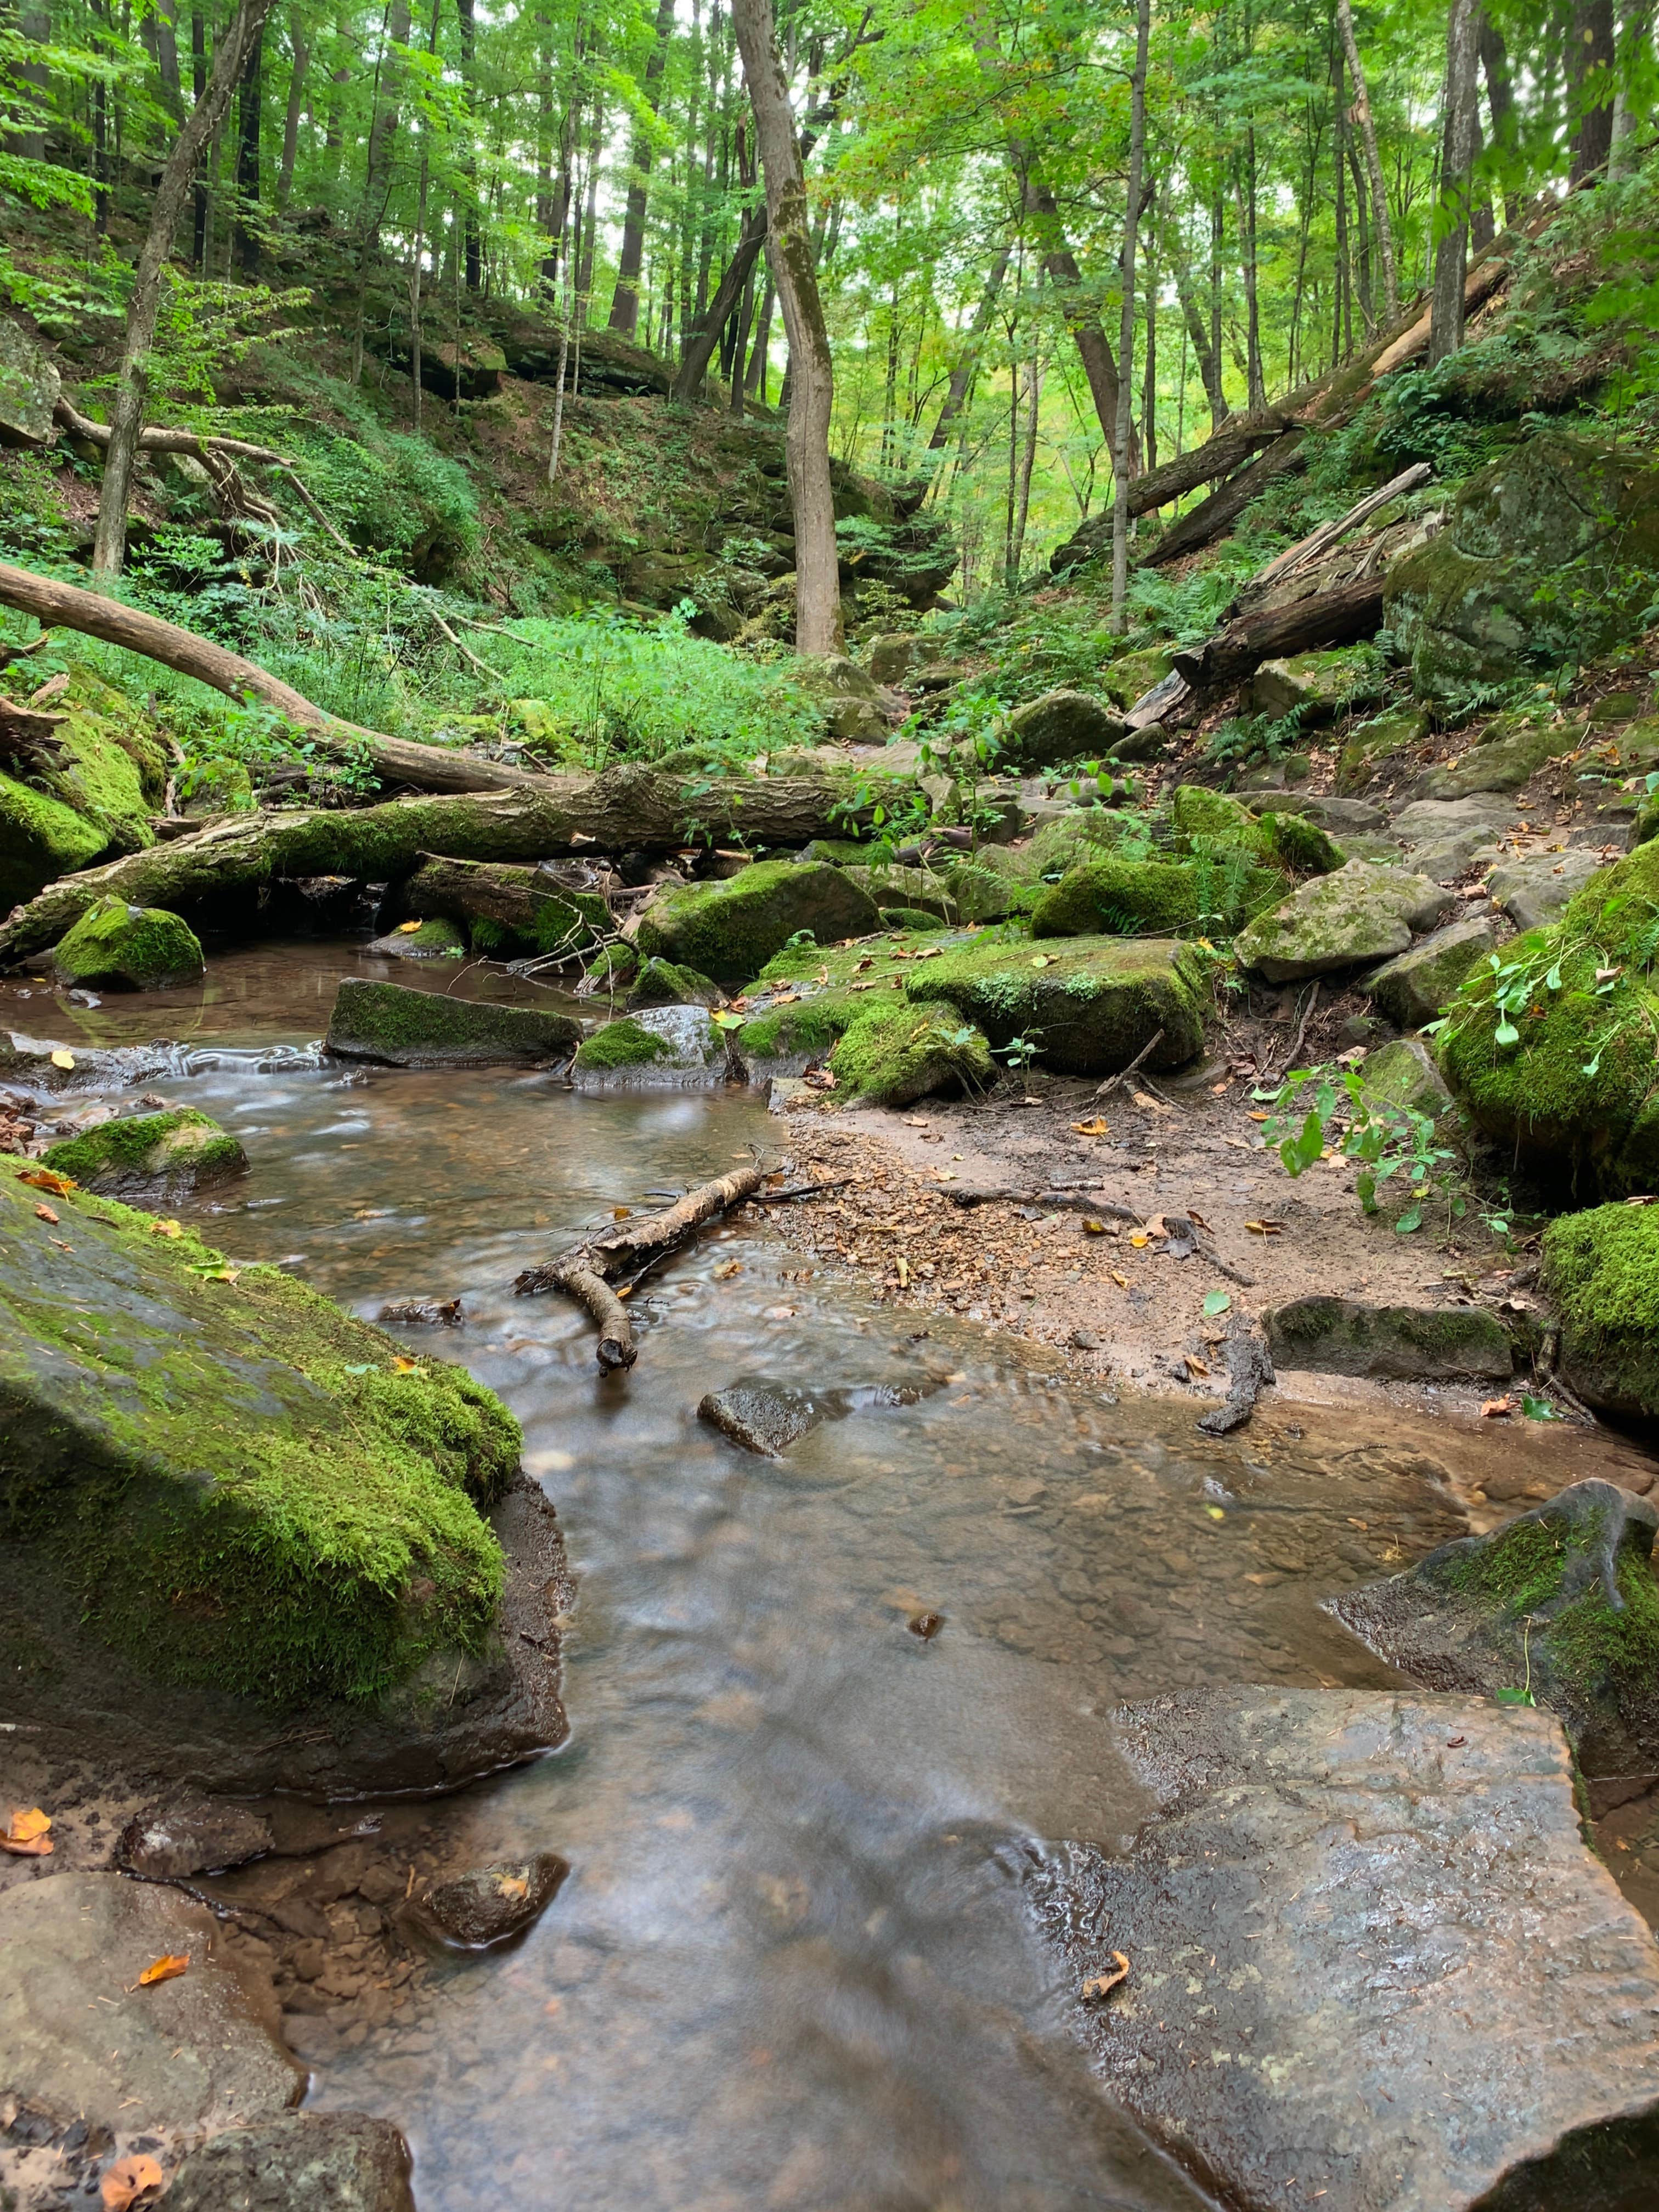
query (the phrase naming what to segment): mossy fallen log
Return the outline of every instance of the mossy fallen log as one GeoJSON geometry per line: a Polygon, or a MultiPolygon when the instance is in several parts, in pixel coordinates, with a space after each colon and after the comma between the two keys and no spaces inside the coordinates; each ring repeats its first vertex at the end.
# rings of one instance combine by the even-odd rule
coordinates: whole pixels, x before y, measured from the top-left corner
{"type": "Polygon", "coordinates": [[[868,819],[876,804],[893,805],[894,789],[866,778],[736,778],[717,783],[668,776],[628,764],[594,778],[550,776],[512,791],[410,797],[356,811],[291,810],[223,818],[201,832],[61,879],[27,903],[0,930],[0,962],[18,960],[57,942],[98,899],[110,896],[176,912],[204,904],[233,908],[274,881],[331,875],[380,882],[401,881],[434,854],[457,860],[525,862],[574,852],[667,851],[681,847],[693,836],[795,847],[868,819]]]}

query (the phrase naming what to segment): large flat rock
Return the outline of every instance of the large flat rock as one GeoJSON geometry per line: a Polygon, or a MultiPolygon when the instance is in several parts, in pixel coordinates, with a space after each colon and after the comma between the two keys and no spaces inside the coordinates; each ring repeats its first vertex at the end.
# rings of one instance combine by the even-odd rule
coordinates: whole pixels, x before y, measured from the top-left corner
{"type": "Polygon", "coordinates": [[[1273,982],[1291,981],[1393,957],[1407,950],[1414,932],[1430,929],[1456,903],[1447,892],[1422,875],[1375,861],[1355,860],[1333,872],[1306,882],[1274,909],[1258,915],[1234,942],[1240,965],[1273,982]]]}
{"type": "Polygon", "coordinates": [[[1103,2000],[1079,2001],[1079,2027],[1111,2090],[1230,2203],[1256,2212],[1317,2203],[1335,2212],[1638,2212],[1659,2202],[1659,1955],[1650,1933],[1582,1841],[1565,1737],[1552,1716],[1458,1697],[1241,1688],[1182,1694],[1121,1712],[1117,1740],[1160,1804],[1123,1858],[1075,1844],[1051,1855],[1033,1879],[1041,1921],[1081,1987],[1127,1955],[1128,1977],[1103,2000]]]}
{"type": "Polygon", "coordinates": [[[330,1019],[325,1048],[337,1056],[409,1068],[501,1065],[537,1066],[567,1060],[581,1040],[580,1025],[572,1016],[453,998],[444,993],[353,978],[341,982],[330,1019]]]}

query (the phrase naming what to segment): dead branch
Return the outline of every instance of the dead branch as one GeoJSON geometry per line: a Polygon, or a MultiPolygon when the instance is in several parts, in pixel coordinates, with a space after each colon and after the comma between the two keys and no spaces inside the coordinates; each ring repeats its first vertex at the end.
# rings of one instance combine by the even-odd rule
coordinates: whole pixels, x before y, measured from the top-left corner
{"type": "Polygon", "coordinates": [[[1137,1071],[1162,1042],[1164,1034],[1161,1026],[1130,1063],[1101,1084],[1091,1095],[1091,1100],[1097,1100],[1109,1094],[1130,1075],[1137,1071]]]}
{"type": "Polygon", "coordinates": [[[1197,691],[1212,694],[1231,689],[1249,676],[1265,660],[1349,642],[1374,635],[1382,621],[1383,590],[1381,580],[1364,579],[1295,602],[1243,615],[1202,644],[1175,653],[1175,667],[1197,691]]]}
{"type": "Polygon", "coordinates": [[[600,1369],[606,1373],[628,1370],[635,1364],[637,1351],[628,1316],[618,1295],[593,1270],[578,1264],[552,1268],[550,1287],[557,1287],[585,1307],[599,1328],[597,1354],[600,1369]]]}
{"type": "Polygon", "coordinates": [[[1357,503],[1345,515],[1323,525],[1270,562],[1252,579],[1249,589],[1253,595],[1261,592],[1265,587],[1314,564],[1323,554],[1393,500],[1403,496],[1426,483],[1433,472],[1430,464],[1419,461],[1357,503]]]}

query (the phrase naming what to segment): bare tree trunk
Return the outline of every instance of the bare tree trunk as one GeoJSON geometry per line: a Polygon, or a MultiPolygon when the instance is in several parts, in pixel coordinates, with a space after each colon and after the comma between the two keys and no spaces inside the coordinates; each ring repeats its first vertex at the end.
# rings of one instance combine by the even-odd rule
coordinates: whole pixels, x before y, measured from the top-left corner
{"type": "Polygon", "coordinates": [[[1247,404],[1252,412],[1266,406],[1265,379],[1261,343],[1257,241],[1257,168],[1255,133],[1253,123],[1247,130],[1244,174],[1238,190],[1243,231],[1242,271],[1245,286],[1247,319],[1247,404]]]}
{"type": "Polygon", "coordinates": [[[105,463],[93,560],[94,574],[106,578],[119,574],[125,563],[127,501],[148,387],[149,364],[160,306],[161,276],[191,178],[207,140],[225,113],[271,0],[240,0],[236,15],[218,42],[206,90],[178,135],[158,187],[145,240],[138,258],[128,309],[112,422],[112,439],[105,463]]]}
{"type": "MultiPolygon", "coordinates": [[[[650,130],[638,129],[635,134],[631,151],[629,181],[617,284],[609,316],[609,329],[631,339],[635,333],[639,304],[638,280],[642,260],[649,176],[655,147],[650,130]]],[[[645,104],[653,123],[659,111],[662,81],[673,23],[673,0],[659,0],[653,47],[641,88],[645,104]]]]}
{"type": "Polygon", "coordinates": [[[234,234],[234,248],[244,274],[252,276],[258,272],[260,248],[256,224],[260,193],[260,163],[263,92],[263,54],[264,28],[262,24],[253,35],[240,88],[237,163],[238,205],[234,234]]]}
{"type": "MultiPolygon", "coordinates": [[[[158,0],[155,17],[155,57],[167,106],[175,118],[182,116],[182,92],[176,33],[175,0],[158,0]]],[[[28,36],[25,17],[22,27],[28,36]]]]}
{"type": "Polygon", "coordinates": [[[840,650],[842,637],[829,436],[833,402],[833,372],[829,339],[811,257],[801,154],[776,44],[770,0],[732,0],[732,17],[753,109],[767,198],[769,256],[789,341],[793,381],[785,443],[795,529],[797,591],[796,647],[803,653],[830,654],[840,650]]]}
{"type": "Polygon", "coordinates": [[[296,159],[299,127],[304,107],[304,95],[313,47],[301,10],[297,6],[290,10],[289,30],[293,60],[285,113],[283,146],[276,191],[276,205],[285,210],[290,195],[296,159]]]}
{"type": "Polygon", "coordinates": [[[1576,186],[1606,169],[1611,149],[1616,57],[1613,0],[1576,0],[1567,50],[1567,76],[1571,95],[1570,118],[1574,127],[1570,185],[1576,186]]]}
{"type": "MultiPolygon", "coordinates": [[[[1492,123],[1492,141],[1501,162],[1507,163],[1515,150],[1514,93],[1504,40],[1483,9],[1477,45],[1480,60],[1485,76],[1492,123]]],[[[1513,220],[1516,210],[1510,194],[1505,189],[1504,202],[1506,220],[1513,220]]]]}
{"type": "Polygon", "coordinates": [[[1150,0],[1138,0],[1136,52],[1131,82],[1131,121],[1125,234],[1122,261],[1119,359],[1121,369],[1112,457],[1114,473],[1112,627],[1122,629],[1127,592],[1129,471],[1135,318],[1135,270],[1146,148],[1146,88],[1150,29],[1150,0]]]}
{"type": "Polygon", "coordinates": [[[1371,220],[1382,279],[1385,319],[1392,323],[1399,313],[1399,288],[1391,220],[1367,82],[1358,47],[1350,0],[1337,0],[1338,19],[1349,71],[1354,88],[1353,118],[1358,126],[1370,191],[1371,220]]]}
{"type": "Polygon", "coordinates": [[[940,452],[945,447],[954,424],[963,406],[976,369],[987,331],[989,327],[1011,258],[1012,248],[1006,244],[998,250],[969,332],[951,372],[945,397],[928,444],[928,452],[940,452]]]}
{"type": "MultiPolygon", "coordinates": [[[[475,166],[470,157],[464,166],[466,193],[463,213],[465,288],[469,293],[477,293],[481,282],[481,246],[475,166]]],[[[475,55],[475,20],[474,0],[456,0],[459,36],[461,73],[471,119],[474,93],[475,55]]]]}
{"type": "MultiPolygon", "coordinates": [[[[41,112],[50,88],[50,70],[44,61],[24,61],[16,69],[16,78],[33,94],[28,127],[6,134],[6,150],[25,160],[44,161],[46,151],[46,136],[41,112]]],[[[52,42],[52,18],[45,9],[24,7],[19,13],[18,27],[23,39],[38,46],[45,46],[52,42]]],[[[176,48],[173,59],[176,76],[176,48]]]]}
{"type": "MultiPolygon", "coordinates": [[[[192,264],[200,276],[206,276],[211,226],[211,189],[206,161],[199,162],[194,185],[192,264]]],[[[204,95],[208,73],[205,14],[200,3],[192,9],[191,28],[192,91],[194,101],[199,106],[204,95]]]]}
{"type": "Polygon", "coordinates": [[[1464,294],[1468,240],[1468,200],[1476,118],[1476,67],[1481,0],[1449,0],[1439,220],[1444,226],[1436,247],[1428,362],[1431,367],[1462,348],[1464,325],[1464,294]]]}

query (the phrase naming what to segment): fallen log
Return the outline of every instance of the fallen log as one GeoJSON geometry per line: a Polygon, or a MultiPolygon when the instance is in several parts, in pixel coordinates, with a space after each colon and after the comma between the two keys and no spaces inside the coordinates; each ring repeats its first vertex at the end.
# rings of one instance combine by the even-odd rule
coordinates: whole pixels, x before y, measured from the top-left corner
{"type": "Polygon", "coordinates": [[[1173,665],[1196,692],[1218,693],[1235,687],[1266,660],[1343,644],[1374,635],[1382,622],[1383,588],[1381,580],[1366,578],[1325,593],[1241,616],[1202,645],[1176,652],[1173,665]]]}
{"type": "Polygon", "coordinates": [[[335,757],[365,758],[381,781],[425,791],[458,793],[516,789],[540,785],[542,777],[465,752],[384,736],[335,717],[249,659],[185,629],[100,593],[43,577],[24,568],[0,562],[0,603],[33,616],[45,626],[72,629],[154,659],[239,702],[252,696],[335,757]]]}
{"type": "Polygon", "coordinates": [[[1342,516],[1323,525],[1258,571],[1247,587],[1252,596],[1312,565],[1340,540],[1363,525],[1392,501],[1415,490],[1430,479],[1433,470],[1428,462],[1415,464],[1363,499],[1342,516]]]}
{"type": "Polygon", "coordinates": [[[759,1162],[694,1188],[660,1214],[645,1217],[589,1240],[555,1262],[521,1272],[513,1285],[515,1296],[535,1295],[556,1289],[576,1298],[594,1318],[601,1330],[596,1356],[606,1373],[632,1367],[637,1356],[629,1317],[612,1285],[623,1280],[629,1290],[691,1240],[701,1228],[754,1195],[771,1171],[759,1162]]]}
{"type": "Polygon", "coordinates": [[[56,943],[90,906],[106,895],[178,911],[208,903],[252,906],[265,884],[285,879],[335,876],[378,882],[401,882],[435,853],[453,860],[535,862],[562,853],[676,850],[685,842],[693,824],[719,839],[744,836],[752,844],[799,846],[869,822],[878,804],[893,811],[894,792],[861,777],[854,805],[850,781],[820,778],[734,778],[711,784],[624,764],[594,778],[548,775],[513,791],[410,797],[359,810],[282,810],[222,817],[201,830],[56,881],[0,927],[0,963],[14,961],[56,943]]]}
{"type": "MultiPolygon", "coordinates": [[[[1290,426],[1285,415],[1272,409],[1263,413],[1232,418],[1207,440],[1132,480],[1127,490],[1129,514],[1137,518],[1163,507],[1203,483],[1230,477],[1262,448],[1272,445],[1290,426]]],[[[1048,563],[1055,575],[1109,549],[1111,534],[1110,508],[1081,524],[1071,538],[1054,549],[1048,563]]]]}
{"type": "Polygon", "coordinates": [[[1306,459],[1302,447],[1306,432],[1294,424],[1280,434],[1249,467],[1242,470],[1185,515],[1180,516],[1141,558],[1141,565],[1156,568],[1206,545],[1225,531],[1275,477],[1288,470],[1302,467],[1306,459]]]}

